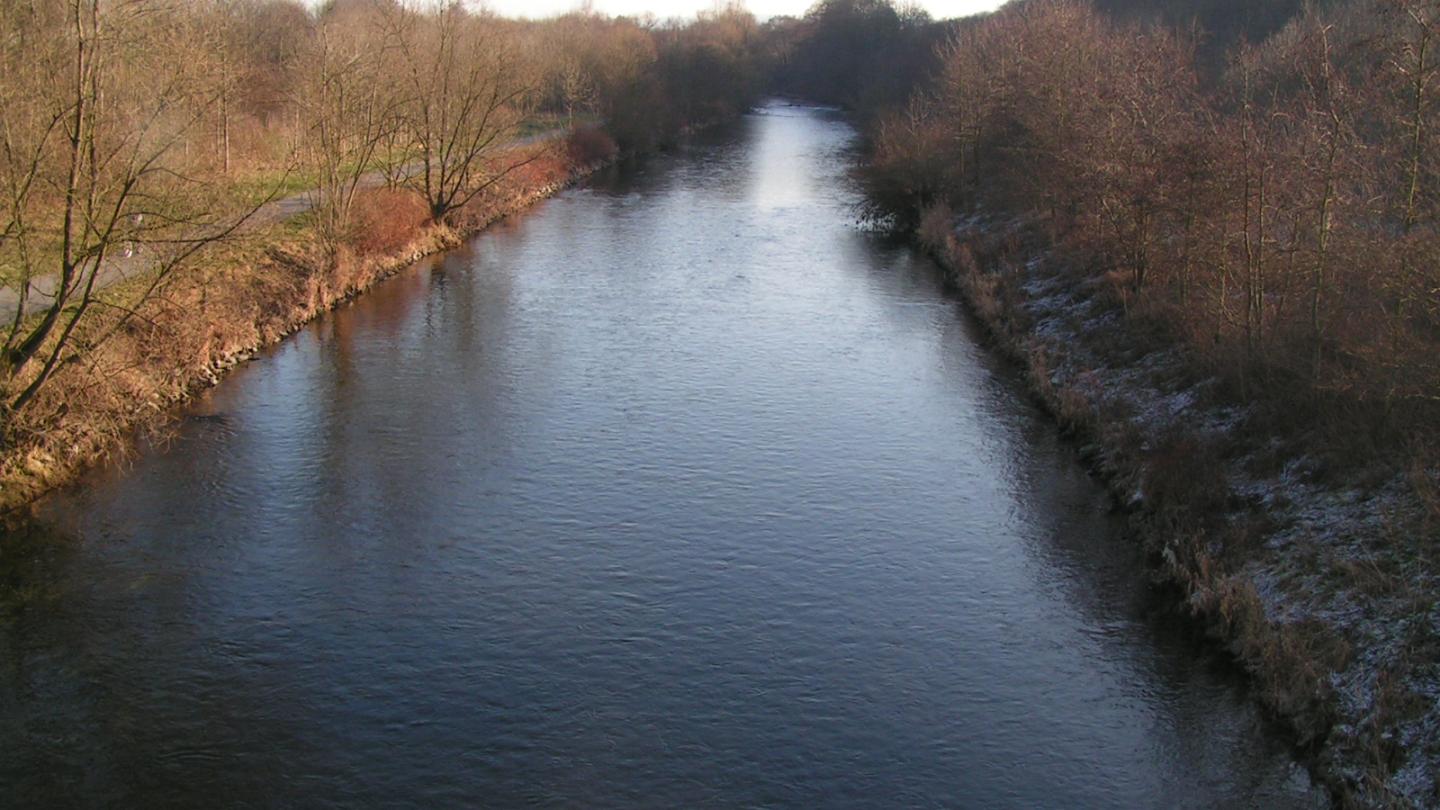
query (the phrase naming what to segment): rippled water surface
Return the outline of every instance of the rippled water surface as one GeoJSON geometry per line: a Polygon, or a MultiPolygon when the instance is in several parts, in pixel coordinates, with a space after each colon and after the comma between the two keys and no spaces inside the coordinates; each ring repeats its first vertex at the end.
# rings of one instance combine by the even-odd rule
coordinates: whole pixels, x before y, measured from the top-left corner
{"type": "Polygon", "coordinates": [[[1317,800],[1288,750],[1259,719],[1232,673],[1153,610],[1138,553],[1107,516],[1107,501],[1025,399],[1012,371],[992,360],[930,263],[855,227],[846,164],[855,134],[840,117],[821,110],[775,104],[670,156],[611,173],[390,282],[238,372],[193,409],[173,442],[46,504],[40,527],[6,539],[0,589],[0,804],[8,806],[789,806],[1121,807],[1306,806],[1317,800]]]}

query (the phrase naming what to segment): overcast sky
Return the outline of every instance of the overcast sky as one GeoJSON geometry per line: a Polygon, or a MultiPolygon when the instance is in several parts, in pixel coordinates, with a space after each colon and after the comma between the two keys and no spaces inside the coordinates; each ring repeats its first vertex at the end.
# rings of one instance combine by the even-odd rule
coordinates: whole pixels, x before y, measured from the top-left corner
{"type": "MultiPolygon", "coordinates": [[[[708,10],[714,6],[714,0],[592,0],[596,11],[614,15],[635,15],[650,12],[661,18],[676,16],[690,16],[701,10],[708,10]]],[[[486,5],[493,10],[507,16],[545,17],[576,9],[580,4],[580,0],[488,0],[486,5]]],[[[999,0],[922,0],[918,3],[925,8],[936,18],[958,17],[994,9],[1000,5],[999,0]]],[[[777,15],[801,15],[813,4],[814,0],[747,0],[745,6],[761,20],[777,15]]]]}

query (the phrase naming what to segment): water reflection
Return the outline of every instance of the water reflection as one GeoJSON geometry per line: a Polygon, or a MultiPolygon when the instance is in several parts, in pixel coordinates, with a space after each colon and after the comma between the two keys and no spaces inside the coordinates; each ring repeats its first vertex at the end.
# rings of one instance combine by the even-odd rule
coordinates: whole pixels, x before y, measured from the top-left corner
{"type": "Polygon", "coordinates": [[[675,155],[611,175],[397,279],[270,353],[205,398],[174,444],[47,506],[42,539],[8,543],[0,572],[8,606],[0,623],[0,779],[18,803],[315,805],[854,806],[1305,806],[1318,800],[1283,746],[1267,733],[1229,673],[1148,611],[1139,558],[1106,516],[1105,500],[1026,402],[1012,373],[987,356],[933,268],[907,249],[855,230],[844,158],[854,135],[832,112],[776,105],[675,155]]]}

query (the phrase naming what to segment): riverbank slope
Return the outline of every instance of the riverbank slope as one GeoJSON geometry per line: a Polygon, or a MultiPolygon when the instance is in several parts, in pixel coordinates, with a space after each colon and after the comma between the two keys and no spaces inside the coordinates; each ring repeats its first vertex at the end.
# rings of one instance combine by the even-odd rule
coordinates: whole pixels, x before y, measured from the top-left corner
{"type": "Polygon", "coordinates": [[[1255,677],[1262,701],[1293,726],[1300,744],[1314,751],[1318,771],[1342,806],[1436,806],[1440,757],[1440,607],[1433,557],[1435,506],[1425,500],[1427,474],[1377,463],[1353,470],[1328,470],[1320,433],[1287,436],[1272,432],[1263,409],[1235,398],[1218,375],[1157,326],[1128,314],[1103,283],[1073,267],[1048,235],[1043,218],[957,218],[943,205],[928,211],[919,228],[920,240],[937,256],[999,347],[1026,367],[1032,388],[1108,485],[1154,556],[1159,577],[1182,588],[1185,604],[1255,677]]]}

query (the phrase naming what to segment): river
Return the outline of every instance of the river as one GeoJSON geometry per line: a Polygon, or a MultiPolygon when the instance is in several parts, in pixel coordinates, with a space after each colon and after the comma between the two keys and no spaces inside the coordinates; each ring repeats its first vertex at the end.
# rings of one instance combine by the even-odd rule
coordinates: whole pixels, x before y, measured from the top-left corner
{"type": "Polygon", "coordinates": [[[0,571],[0,792],[4,806],[1153,807],[1324,806],[1283,737],[1265,724],[1232,667],[1189,633],[1147,586],[1144,559],[1110,514],[1105,495],[1026,397],[1016,372],[992,357],[932,263],[855,225],[851,126],[830,110],[774,103],[675,152],[614,170],[399,276],[240,369],[189,409],[172,439],[45,502],[35,526],[6,538],[0,571]]]}

